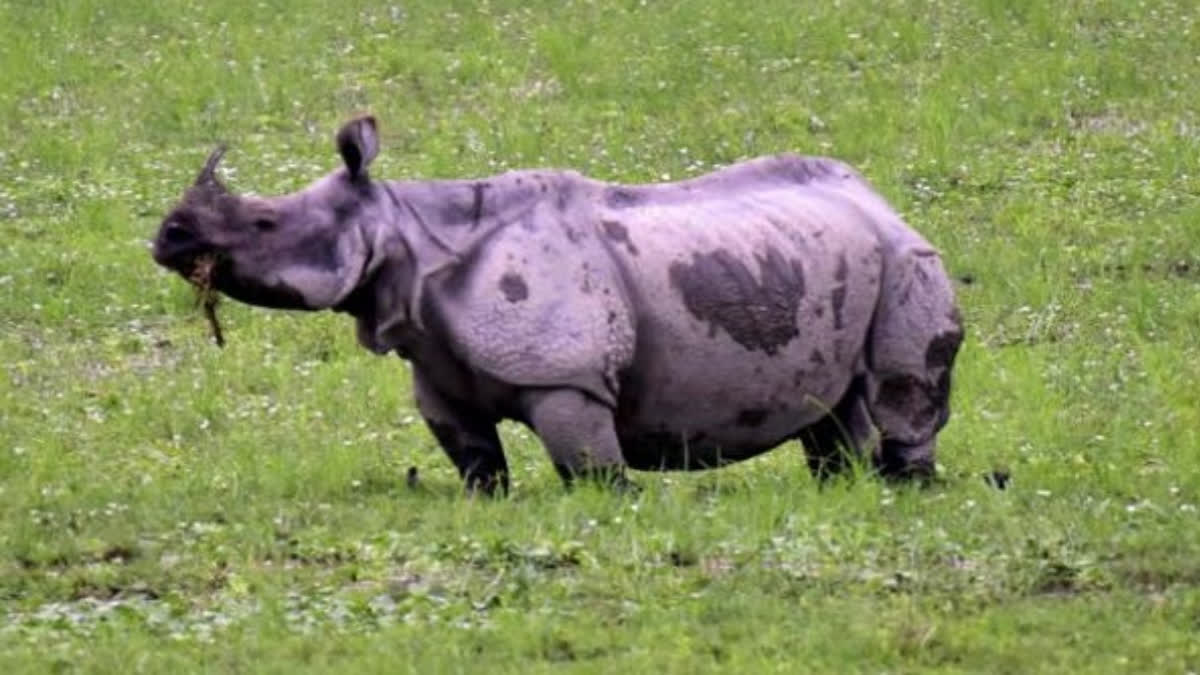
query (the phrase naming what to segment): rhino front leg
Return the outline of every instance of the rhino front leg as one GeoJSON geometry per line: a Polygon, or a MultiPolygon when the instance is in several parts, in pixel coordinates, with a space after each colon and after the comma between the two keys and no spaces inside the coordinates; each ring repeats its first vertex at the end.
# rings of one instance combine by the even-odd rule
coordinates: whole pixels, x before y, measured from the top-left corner
{"type": "Polygon", "coordinates": [[[565,388],[528,390],[522,394],[522,403],[527,419],[545,447],[557,471],[568,486],[577,478],[590,478],[622,489],[631,486],[625,474],[626,465],[616,433],[611,409],[578,390],[565,388]]]}
{"type": "Polygon", "coordinates": [[[798,436],[804,447],[810,472],[818,479],[824,481],[844,471],[853,460],[865,457],[873,457],[878,454],[876,432],[867,408],[865,380],[860,376],[854,379],[843,397],[826,417],[801,431],[798,436]]]}
{"type": "Polygon", "coordinates": [[[491,496],[499,489],[503,495],[509,491],[509,471],[496,428],[496,421],[465,406],[451,403],[431,386],[418,370],[414,368],[414,388],[418,408],[428,427],[441,446],[456,466],[469,494],[481,493],[491,496]]]}

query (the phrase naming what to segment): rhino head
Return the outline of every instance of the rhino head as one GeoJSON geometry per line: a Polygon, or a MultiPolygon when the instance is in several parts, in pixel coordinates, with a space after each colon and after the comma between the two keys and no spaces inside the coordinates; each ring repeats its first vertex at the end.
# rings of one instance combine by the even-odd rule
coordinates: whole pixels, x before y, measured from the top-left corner
{"type": "Polygon", "coordinates": [[[209,282],[215,289],[245,303],[272,308],[317,310],[336,307],[345,301],[369,273],[373,233],[380,218],[378,200],[372,198],[373,188],[366,169],[379,150],[374,117],[362,117],[346,123],[336,135],[337,148],[345,164],[301,191],[276,197],[239,196],[230,192],[215,172],[225,150],[221,146],[211,153],[195,181],[162,222],[152,245],[155,262],[190,279],[201,259],[213,260],[209,282]]]}

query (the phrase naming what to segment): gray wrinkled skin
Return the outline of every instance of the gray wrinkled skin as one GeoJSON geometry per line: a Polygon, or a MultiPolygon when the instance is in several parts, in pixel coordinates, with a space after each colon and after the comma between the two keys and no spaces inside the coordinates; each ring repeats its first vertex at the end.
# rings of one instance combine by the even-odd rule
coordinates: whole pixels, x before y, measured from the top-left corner
{"type": "Polygon", "coordinates": [[[154,244],[155,261],[187,276],[199,254],[218,255],[214,286],[243,302],[272,307],[346,312],[355,317],[360,344],[381,355],[393,351],[412,362],[418,408],[471,490],[507,489],[508,471],[495,426],[503,418],[519,420],[533,427],[565,480],[584,473],[623,482],[625,469],[701,469],[749,458],[793,438],[803,441],[813,473],[823,477],[844,467],[847,456],[862,455],[887,477],[926,477],[933,472],[936,435],[949,418],[950,372],[963,334],[951,286],[935,248],[905,224],[857,172],[835,160],[785,155],[750,160],[689,181],[629,187],[599,182],[568,171],[513,171],[481,180],[375,181],[366,172],[378,149],[375,120],[368,117],[349,121],[336,136],[345,165],[295,194],[267,198],[232,196],[215,176],[215,153],[183,200],[164,220],[154,244]]]}

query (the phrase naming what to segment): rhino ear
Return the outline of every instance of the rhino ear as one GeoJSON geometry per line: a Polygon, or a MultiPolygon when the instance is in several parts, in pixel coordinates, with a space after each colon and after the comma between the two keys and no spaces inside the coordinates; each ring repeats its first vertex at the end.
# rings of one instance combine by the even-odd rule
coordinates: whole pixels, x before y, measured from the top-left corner
{"type": "Polygon", "coordinates": [[[366,175],[367,167],[378,154],[379,146],[375,118],[371,116],[364,116],[352,120],[343,125],[336,136],[337,149],[344,161],[352,179],[356,179],[366,175]]]}

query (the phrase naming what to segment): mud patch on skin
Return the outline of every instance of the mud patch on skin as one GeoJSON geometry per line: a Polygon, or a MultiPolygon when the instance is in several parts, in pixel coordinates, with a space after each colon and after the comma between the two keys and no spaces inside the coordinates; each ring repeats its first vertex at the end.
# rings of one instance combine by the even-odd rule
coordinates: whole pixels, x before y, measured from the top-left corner
{"type": "Polygon", "coordinates": [[[891,375],[881,382],[875,397],[875,406],[890,410],[908,420],[912,429],[932,433],[942,428],[950,418],[948,405],[951,386],[951,373],[947,366],[934,382],[928,382],[912,375],[891,375]]]}
{"type": "Polygon", "coordinates": [[[824,357],[820,351],[814,348],[810,355],[809,360],[812,363],[816,365],[823,365],[827,362],[824,357]]]}
{"type": "Polygon", "coordinates": [[[851,174],[837,161],[819,157],[780,157],[776,160],[781,170],[797,183],[802,184],[826,180],[833,178],[845,180],[851,178],[851,174]]]}
{"type": "Polygon", "coordinates": [[[950,368],[953,363],[963,337],[962,331],[948,331],[939,334],[931,340],[927,347],[925,358],[926,367],[931,369],[938,368],[950,368]]]}
{"type": "Polygon", "coordinates": [[[482,217],[484,200],[484,191],[490,187],[490,183],[480,182],[475,182],[472,187],[473,191],[473,197],[471,211],[471,229],[477,228],[482,217]]]}
{"type": "Polygon", "coordinates": [[[937,415],[944,397],[937,396],[937,387],[930,387],[913,375],[894,375],[884,379],[881,383],[875,399],[875,406],[893,411],[909,421],[912,428],[916,430],[926,429],[933,421],[937,415]]]}
{"type": "Polygon", "coordinates": [[[846,294],[846,290],[845,286],[839,286],[832,289],[831,301],[833,313],[833,327],[836,331],[844,329],[843,314],[843,310],[846,294]]]}
{"type": "Polygon", "coordinates": [[[476,230],[481,223],[486,210],[487,191],[491,188],[491,184],[485,181],[477,181],[470,184],[469,189],[465,187],[458,189],[446,194],[444,199],[439,201],[433,209],[437,221],[451,227],[465,227],[470,230],[476,230]]]}
{"type": "Polygon", "coordinates": [[[756,256],[760,270],[761,283],[742,260],[723,249],[704,254],[694,254],[691,263],[674,262],[669,269],[670,282],[680,293],[689,312],[699,320],[710,324],[710,336],[714,336],[718,328],[723,329],[735,341],[746,349],[773,355],[798,336],[797,313],[805,291],[804,272],[799,261],[787,259],[777,251],[771,250],[764,256],[756,256]]]}
{"type": "Polygon", "coordinates": [[[619,187],[607,188],[604,193],[604,199],[607,206],[617,209],[634,207],[638,205],[643,201],[642,196],[635,191],[631,189],[619,187]]]}
{"type": "Polygon", "coordinates": [[[839,256],[837,267],[834,273],[834,281],[839,283],[831,291],[831,304],[833,315],[833,326],[834,330],[840,330],[844,329],[843,311],[846,295],[846,287],[845,282],[848,276],[848,264],[845,255],[843,254],[839,256]]]}
{"type": "Polygon", "coordinates": [[[838,282],[844,282],[848,275],[848,266],[845,254],[839,256],[838,264],[834,274],[834,280],[838,282]]]}
{"type": "Polygon", "coordinates": [[[629,237],[628,230],[624,225],[618,222],[609,220],[606,220],[601,223],[605,233],[610,239],[619,244],[623,244],[632,256],[637,256],[639,252],[636,246],[629,237]]]}
{"type": "Polygon", "coordinates": [[[499,282],[499,288],[507,300],[511,303],[521,302],[528,298],[529,293],[528,288],[523,278],[518,274],[509,272],[502,276],[499,282]]]}
{"type": "Polygon", "coordinates": [[[577,244],[585,238],[585,234],[582,232],[568,225],[565,228],[566,235],[569,242],[573,244],[577,244]]]}

